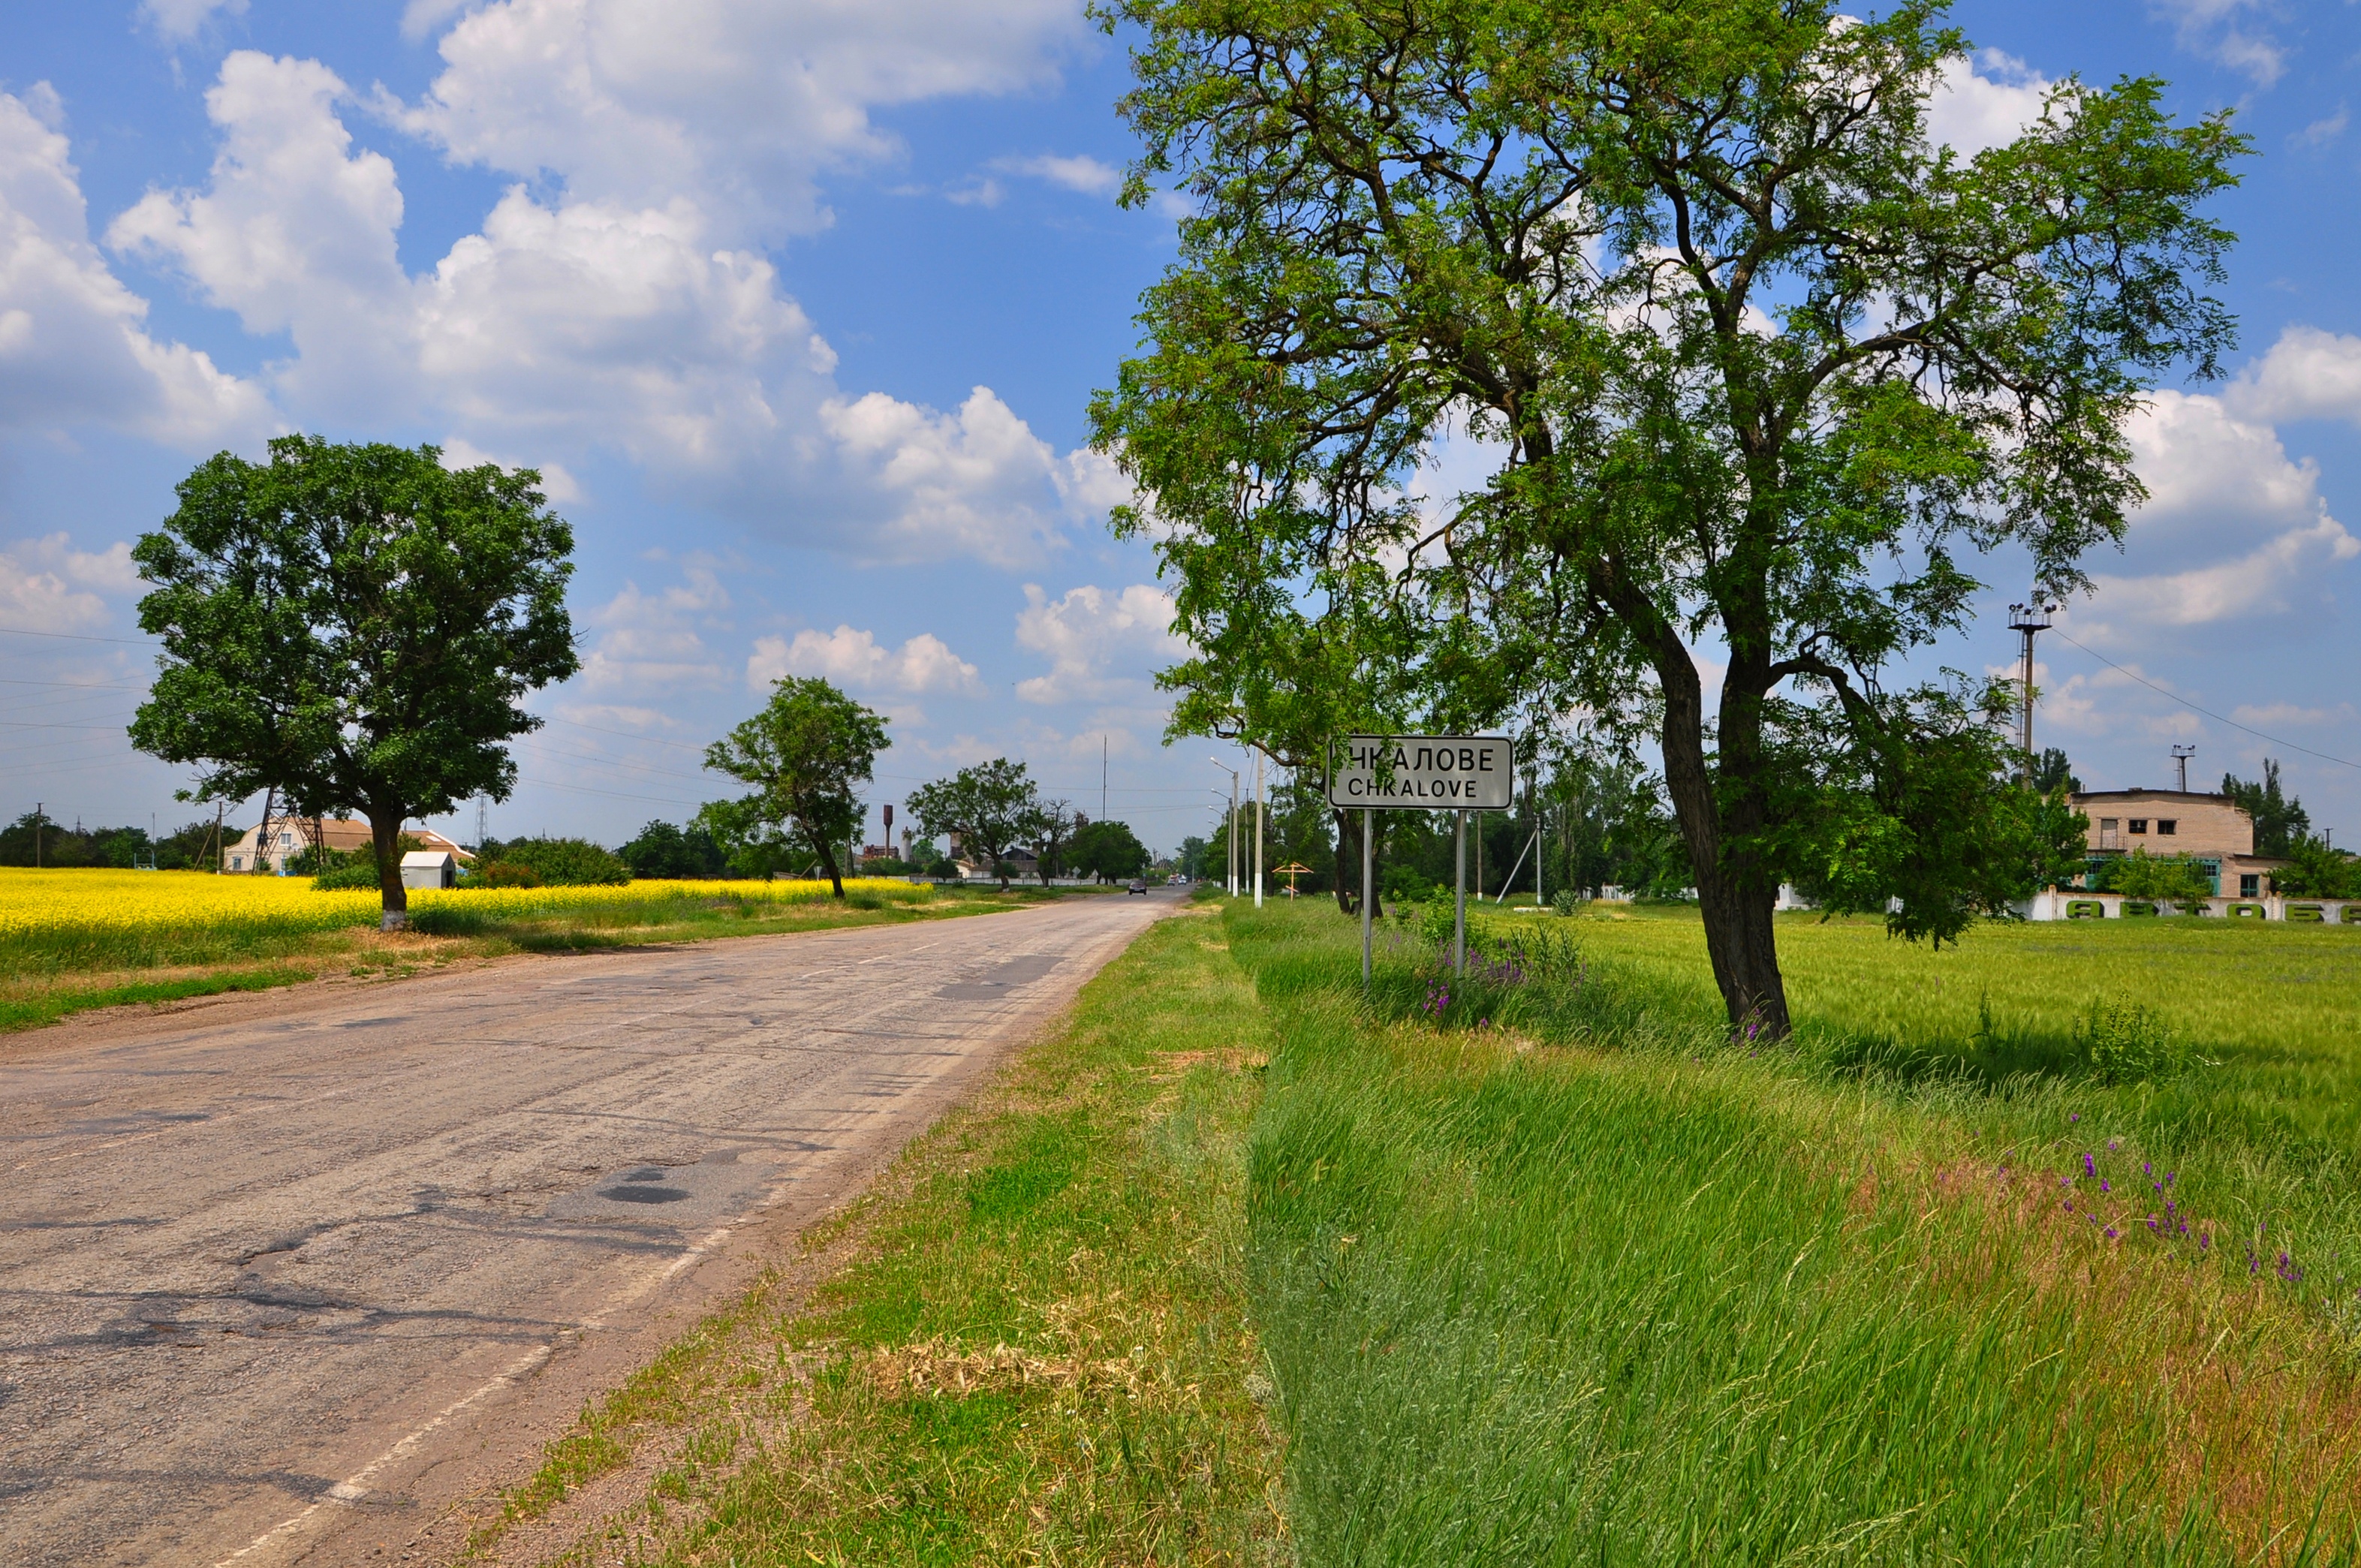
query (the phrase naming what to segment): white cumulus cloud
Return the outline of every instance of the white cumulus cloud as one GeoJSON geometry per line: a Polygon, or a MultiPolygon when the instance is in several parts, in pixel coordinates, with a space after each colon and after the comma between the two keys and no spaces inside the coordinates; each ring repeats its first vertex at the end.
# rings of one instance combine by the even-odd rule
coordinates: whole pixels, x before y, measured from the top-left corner
{"type": "Polygon", "coordinates": [[[162,38],[178,42],[195,36],[216,12],[239,16],[247,12],[248,0],[142,0],[139,11],[162,38]]]}
{"type": "Polygon", "coordinates": [[[1187,656],[1191,646],[1170,630],[1175,609],[1170,596],[1151,585],[1137,584],[1112,591],[1087,585],[1073,588],[1053,602],[1037,584],[1024,586],[1027,605],[1017,616],[1016,641],[1020,646],[1049,658],[1049,673],[1018,683],[1017,696],[1039,705],[1140,695],[1155,670],[1187,656]]]}
{"type": "Polygon", "coordinates": [[[506,0],[470,11],[440,41],[445,68],[415,105],[387,104],[387,112],[457,159],[528,178],[556,174],[571,199],[658,206],[685,191],[755,233],[810,232],[829,221],[816,183],[828,169],[894,156],[899,144],[871,119],[875,109],[946,96],[1005,93],[1046,85],[1084,35],[1086,18],[1069,0],[1006,0],[986,6],[945,0],[875,0],[855,6],[818,0],[506,0]]]}
{"type": "Polygon", "coordinates": [[[106,597],[128,597],[143,589],[126,542],[118,542],[101,553],[77,550],[67,533],[60,532],[40,538],[17,542],[0,553],[0,620],[20,630],[59,632],[88,631],[104,626],[109,619],[106,597]]]}
{"type": "Polygon", "coordinates": [[[2225,402],[2244,418],[2268,422],[2312,418],[2343,420],[2361,425],[2361,336],[2334,334],[2308,325],[2289,325],[2261,359],[2247,367],[2224,392],[2225,402]]]}
{"type": "Polygon", "coordinates": [[[1124,178],[1121,170],[1088,155],[1043,155],[1028,158],[1005,158],[994,160],[992,167],[1002,172],[1036,178],[1089,196],[1113,197],[1120,188],[1124,178]]]}
{"type": "Polygon", "coordinates": [[[2045,103],[2055,83],[2020,60],[1995,49],[1984,49],[1970,60],[1956,60],[1946,62],[1929,104],[1929,134],[1936,142],[1949,144],[1965,157],[2011,142],[2040,118],[2045,103]]]}
{"type": "Polygon", "coordinates": [[[863,692],[891,691],[913,695],[938,693],[977,697],[985,693],[977,666],[961,658],[941,640],[931,633],[919,633],[891,651],[880,643],[873,632],[840,623],[832,632],[802,630],[791,641],[775,635],[759,639],[747,664],[747,684],[757,691],[787,675],[824,678],[839,685],[863,692]]]}
{"type": "Polygon", "coordinates": [[[184,449],[254,438],[269,425],[268,406],[258,388],[218,370],[205,354],[152,338],[142,326],[148,306],[118,280],[89,236],[86,206],[61,125],[63,108],[53,91],[42,83],[20,96],[0,93],[0,429],[53,431],[85,422],[122,429],[184,449]]]}
{"type": "Polygon", "coordinates": [[[2361,554],[2361,543],[2333,516],[2321,494],[2316,463],[2292,460],[2270,427],[2237,417],[2219,398],[2159,389],[2128,428],[2137,470],[2151,492],[2148,503],[2134,517],[2124,562],[2136,571],[2097,575],[2092,630],[2114,634],[2214,624],[2320,607],[2332,569],[2361,554]]]}
{"type": "MultiPolygon", "coordinates": [[[[287,332],[297,354],[273,368],[280,402],[298,418],[441,421],[448,441],[561,474],[596,450],[618,451],[675,482],[684,497],[746,521],[872,561],[967,556],[1006,565],[1045,559],[1064,534],[1122,492],[1104,462],[1086,454],[1060,455],[986,387],[949,412],[876,394],[849,395],[835,381],[836,356],[760,250],[733,245],[732,185],[705,179],[703,156],[663,166],[684,182],[649,202],[609,168],[581,189],[538,194],[521,183],[418,278],[404,275],[395,243],[404,210],[392,163],[356,145],[341,113],[353,100],[346,83],[319,62],[237,51],[206,96],[222,140],[202,190],[154,191],[115,221],[110,242],[177,270],[208,302],[234,311],[257,334],[287,332]]],[[[543,64],[555,71],[582,39],[551,19],[598,28],[632,7],[514,2],[472,11],[444,42],[446,58],[471,58],[485,28],[575,40],[543,64]]],[[[489,159],[498,149],[481,125],[466,144],[489,159]]],[[[526,52],[510,38],[507,69],[522,71],[526,52]]]]}

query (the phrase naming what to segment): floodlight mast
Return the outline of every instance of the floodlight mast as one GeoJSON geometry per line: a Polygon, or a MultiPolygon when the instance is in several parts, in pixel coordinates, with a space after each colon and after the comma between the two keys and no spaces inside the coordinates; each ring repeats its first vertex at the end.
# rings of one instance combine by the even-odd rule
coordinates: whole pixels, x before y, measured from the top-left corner
{"type": "Polygon", "coordinates": [[[2035,758],[2033,744],[2033,718],[2035,641],[2038,632],[2051,628],[2051,617],[2059,608],[2059,604],[2039,602],[2041,597],[2037,594],[2035,602],[2012,604],[2010,627],[2022,634],[2022,659],[2020,686],[2020,742],[2024,783],[2027,790],[2033,788],[2035,758]]]}
{"type": "Polygon", "coordinates": [[[2170,754],[2175,761],[2179,771],[2179,793],[2187,793],[2187,762],[2196,754],[2197,749],[2193,744],[2176,743],[2171,746],[2170,754]]]}

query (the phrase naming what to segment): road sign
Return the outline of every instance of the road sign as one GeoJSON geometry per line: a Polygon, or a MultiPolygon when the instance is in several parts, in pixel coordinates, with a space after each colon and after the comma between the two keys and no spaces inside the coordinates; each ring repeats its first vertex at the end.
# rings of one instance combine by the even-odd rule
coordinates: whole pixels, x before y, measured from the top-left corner
{"type": "Polygon", "coordinates": [[[1351,736],[1332,751],[1327,799],[1338,807],[1504,810],[1511,806],[1514,768],[1513,748],[1504,736],[1351,736]]]}

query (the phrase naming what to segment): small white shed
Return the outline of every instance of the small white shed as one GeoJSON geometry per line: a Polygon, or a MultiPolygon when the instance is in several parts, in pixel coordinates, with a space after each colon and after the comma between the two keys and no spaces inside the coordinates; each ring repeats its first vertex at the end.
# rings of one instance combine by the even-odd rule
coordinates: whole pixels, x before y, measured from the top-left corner
{"type": "Polygon", "coordinates": [[[408,852],[403,857],[401,869],[402,884],[406,890],[455,887],[456,883],[456,860],[448,850],[421,850],[408,852]]]}

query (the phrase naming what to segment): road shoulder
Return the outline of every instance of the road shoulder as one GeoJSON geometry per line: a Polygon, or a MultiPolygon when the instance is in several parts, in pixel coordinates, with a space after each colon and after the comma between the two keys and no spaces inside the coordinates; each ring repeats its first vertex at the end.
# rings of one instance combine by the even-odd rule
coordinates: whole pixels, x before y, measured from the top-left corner
{"type": "MultiPolygon", "coordinates": [[[[1211,920],[1199,914],[1159,922],[1085,986],[1075,1005],[910,1146],[859,1201],[803,1236],[549,1442],[533,1475],[466,1510],[472,1563],[701,1560],[861,1562],[948,1554],[993,1561],[1262,1561],[1281,1535],[1277,1445],[1255,1401],[1260,1356],[1244,1312],[1244,1148],[1267,1049],[1258,1005],[1211,920]]],[[[456,1542],[438,1530],[430,1556],[447,1561],[456,1542]]]]}

